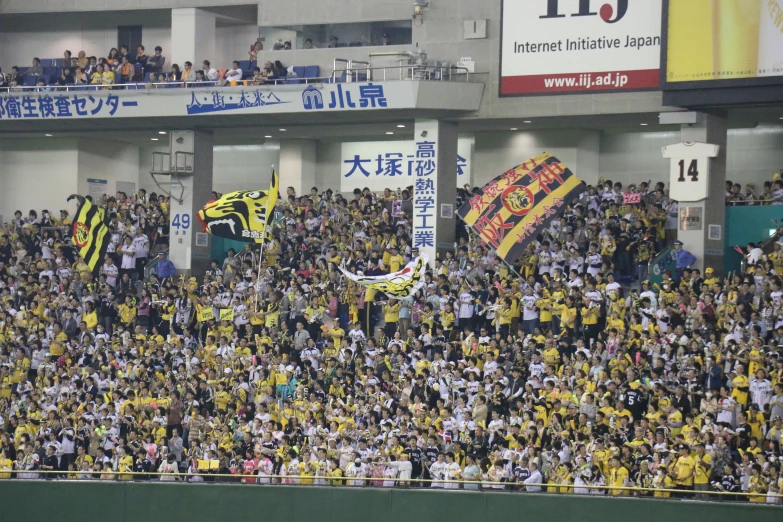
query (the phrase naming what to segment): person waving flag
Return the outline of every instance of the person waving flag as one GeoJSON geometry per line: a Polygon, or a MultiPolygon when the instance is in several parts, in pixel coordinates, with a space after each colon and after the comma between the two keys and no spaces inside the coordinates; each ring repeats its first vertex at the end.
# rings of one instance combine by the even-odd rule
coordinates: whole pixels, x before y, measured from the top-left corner
{"type": "Polygon", "coordinates": [[[110,234],[109,229],[104,222],[104,211],[83,196],[77,195],[72,195],[66,200],[78,199],[79,205],[72,226],[72,240],[78,249],[78,252],[93,273],[97,275],[106,253],[109,242],[110,234]]]}

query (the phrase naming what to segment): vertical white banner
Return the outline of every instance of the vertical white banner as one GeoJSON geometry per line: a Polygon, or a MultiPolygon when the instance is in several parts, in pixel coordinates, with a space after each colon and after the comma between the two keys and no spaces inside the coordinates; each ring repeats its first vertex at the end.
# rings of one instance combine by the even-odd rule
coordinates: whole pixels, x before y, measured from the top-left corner
{"type": "Polygon", "coordinates": [[[414,162],[412,174],[414,178],[412,244],[414,249],[418,249],[419,253],[427,254],[433,267],[436,256],[437,226],[436,206],[439,181],[438,176],[438,122],[433,120],[417,120],[415,125],[414,162]]]}

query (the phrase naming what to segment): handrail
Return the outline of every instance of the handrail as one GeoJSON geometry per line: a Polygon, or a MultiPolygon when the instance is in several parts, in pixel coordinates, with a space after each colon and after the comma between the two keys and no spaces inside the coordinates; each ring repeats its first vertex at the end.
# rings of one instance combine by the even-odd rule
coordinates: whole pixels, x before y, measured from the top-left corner
{"type": "MultiPolygon", "coordinates": [[[[672,245],[666,245],[663,249],[650,256],[650,259],[648,260],[647,279],[649,282],[650,276],[653,272],[653,268],[654,264],[658,262],[660,257],[665,253],[667,257],[672,249],[672,245]]],[[[642,282],[640,281],[640,287],[642,282]]]]}
{"type": "Polygon", "coordinates": [[[169,252],[169,248],[167,248],[158,252],[157,252],[155,256],[150,262],[145,265],[144,270],[144,277],[145,281],[149,281],[152,274],[155,269],[161,260],[158,254],[164,253],[167,257],[169,252]]]}
{"type": "MultiPolygon", "coordinates": [[[[758,245],[766,255],[769,251],[769,247],[775,243],[783,234],[783,227],[773,220],[773,222],[778,228],[776,229],[776,233],[760,242],[758,245]]],[[[748,254],[743,254],[740,263],[741,274],[747,274],[750,267],[748,265],[748,254]]]]}
{"type": "Polygon", "coordinates": [[[108,91],[131,90],[149,91],[159,89],[167,89],[180,87],[187,88],[197,88],[212,87],[219,88],[276,86],[289,84],[294,85],[292,81],[302,82],[306,84],[315,83],[337,83],[336,74],[344,72],[349,75],[355,72],[366,72],[368,81],[387,81],[387,70],[400,70],[400,79],[409,80],[449,81],[452,74],[465,74],[465,82],[469,82],[471,73],[467,68],[454,65],[447,66],[427,65],[410,65],[354,68],[352,64],[366,65],[368,62],[335,59],[335,70],[328,76],[305,78],[294,76],[282,78],[267,79],[263,84],[253,85],[253,79],[230,82],[222,86],[216,81],[178,81],[156,82],[136,82],[106,85],[100,84],[79,84],[36,86],[21,86],[0,88],[0,94],[25,93],[51,93],[89,91],[108,91]],[[373,72],[383,70],[383,80],[375,80],[373,72]],[[337,69],[337,62],[347,64],[347,69],[337,69]],[[407,69],[412,73],[404,77],[402,72],[407,69]],[[413,71],[425,73],[414,77],[413,71]]]}
{"type": "MultiPolygon", "coordinates": [[[[323,480],[335,485],[343,486],[335,481],[392,482],[398,487],[405,487],[409,484],[431,484],[474,485],[478,487],[488,487],[497,491],[502,491],[494,486],[517,488],[524,486],[541,487],[540,493],[574,494],[573,489],[601,490],[610,492],[647,493],[667,493],[691,497],[695,495],[737,498],[748,498],[769,497],[783,499],[783,493],[761,493],[687,490],[662,488],[642,488],[635,486],[619,486],[546,483],[528,484],[510,481],[457,480],[449,479],[422,479],[391,477],[354,477],[348,476],[332,477],[324,475],[292,475],[201,473],[166,473],[155,471],[150,472],[77,470],[69,471],[27,470],[0,470],[0,474],[31,474],[60,476],[60,480],[81,480],[61,477],[65,475],[93,475],[97,481],[101,475],[128,477],[166,477],[172,480],[144,481],[151,484],[171,482],[181,478],[226,478],[234,481],[249,480],[270,480],[269,484],[300,486],[309,484],[295,483],[271,483],[272,480],[312,481],[323,480]],[[545,491],[549,488],[555,488],[559,491],[545,491]]],[[[344,487],[362,487],[371,485],[353,486],[345,484],[344,487]]],[[[43,480],[35,479],[18,478],[14,480],[43,480]]]]}

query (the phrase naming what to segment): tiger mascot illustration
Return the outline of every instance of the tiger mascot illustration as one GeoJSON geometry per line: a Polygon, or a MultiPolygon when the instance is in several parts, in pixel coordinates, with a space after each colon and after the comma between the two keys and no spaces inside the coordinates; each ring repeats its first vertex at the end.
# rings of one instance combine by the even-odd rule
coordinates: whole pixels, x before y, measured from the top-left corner
{"type": "Polygon", "coordinates": [[[278,188],[279,180],[276,173],[269,191],[239,191],[226,194],[219,199],[209,203],[198,212],[198,217],[202,224],[203,231],[218,236],[248,242],[263,243],[266,233],[266,228],[272,221],[278,197],[278,188]]]}
{"type": "Polygon", "coordinates": [[[427,268],[428,258],[427,254],[422,254],[419,258],[411,262],[401,271],[383,276],[374,277],[352,274],[341,268],[340,269],[348,278],[363,286],[366,286],[385,293],[388,297],[399,298],[404,298],[411,295],[424,285],[424,274],[427,268]]]}

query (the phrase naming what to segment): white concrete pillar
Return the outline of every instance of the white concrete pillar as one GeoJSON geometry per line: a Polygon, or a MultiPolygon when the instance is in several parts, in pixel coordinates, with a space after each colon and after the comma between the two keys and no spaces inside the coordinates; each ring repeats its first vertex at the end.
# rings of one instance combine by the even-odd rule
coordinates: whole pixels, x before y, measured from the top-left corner
{"type": "Polygon", "coordinates": [[[172,9],[171,38],[172,45],[171,54],[171,61],[166,65],[177,64],[183,70],[185,61],[190,61],[196,70],[200,69],[202,60],[209,60],[215,63],[215,14],[201,9],[193,8],[172,9]]]}
{"type": "Polygon", "coordinates": [[[457,156],[458,140],[456,124],[437,120],[416,120],[414,134],[415,147],[414,156],[413,230],[412,247],[428,255],[432,267],[438,254],[442,254],[447,250],[453,250],[457,220],[455,207],[457,183],[457,156]]]}
{"type": "Polygon", "coordinates": [[[170,202],[170,247],[169,258],[180,272],[190,271],[193,275],[203,275],[209,266],[210,262],[209,237],[201,228],[197,213],[212,197],[213,173],[213,134],[201,131],[172,131],[170,139],[171,164],[179,169],[177,177],[182,184],[182,188],[175,182],[171,184],[170,191],[173,196],[170,202]]]}
{"type": "MultiPolygon", "coordinates": [[[[280,163],[279,170],[281,194],[285,194],[289,186],[294,188],[297,197],[307,195],[315,185],[316,175],[316,141],[303,139],[280,140],[280,163]]],[[[326,187],[319,187],[319,190],[325,190],[326,187]]],[[[330,187],[339,191],[339,187],[330,187]]]]}
{"type": "Polygon", "coordinates": [[[703,270],[707,267],[713,268],[717,274],[722,274],[725,254],[725,191],[727,156],[727,118],[725,113],[701,113],[696,124],[684,124],[681,129],[681,142],[697,142],[717,145],[721,148],[717,157],[707,159],[710,166],[709,174],[708,196],[706,200],[695,202],[679,202],[680,215],[678,230],[678,239],[684,243],[684,248],[697,257],[695,266],[703,270]],[[683,230],[682,214],[686,211],[691,215],[701,215],[700,225],[688,230],[683,230]],[[715,232],[710,236],[710,225],[715,232]]]}

